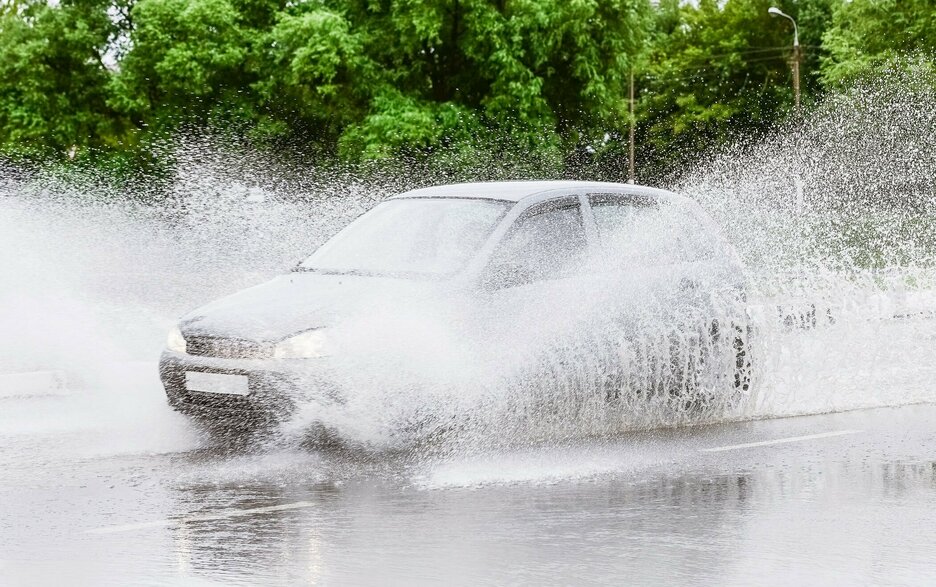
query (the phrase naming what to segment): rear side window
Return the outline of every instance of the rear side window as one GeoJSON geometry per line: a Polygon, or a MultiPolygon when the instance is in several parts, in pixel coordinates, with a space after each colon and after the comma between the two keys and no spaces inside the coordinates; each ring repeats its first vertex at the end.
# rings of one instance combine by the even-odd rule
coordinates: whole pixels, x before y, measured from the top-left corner
{"type": "Polygon", "coordinates": [[[630,236],[637,236],[638,230],[641,224],[646,224],[657,211],[656,202],[646,197],[615,194],[596,194],[588,196],[593,213],[599,237],[605,246],[612,246],[615,239],[630,236]]]}
{"type": "Polygon", "coordinates": [[[598,234],[602,256],[614,265],[625,264],[635,264],[649,266],[707,260],[712,258],[715,244],[689,211],[667,201],[661,202],[651,196],[632,194],[591,194],[589,199],[598,234]]]}

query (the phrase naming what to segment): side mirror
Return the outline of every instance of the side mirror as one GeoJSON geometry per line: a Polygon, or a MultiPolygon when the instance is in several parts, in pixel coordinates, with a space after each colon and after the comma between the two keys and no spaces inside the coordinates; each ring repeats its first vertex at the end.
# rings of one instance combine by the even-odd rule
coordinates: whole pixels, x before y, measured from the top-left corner
{"type": "Polygon", "coordinates": [[[521,264],[508,262],[491,265],[487,268],[481,280],[481,284],[484,289],[491,290],[503,289],[523,285],[530,283],[534,280],[533,274],[521,264]]]}

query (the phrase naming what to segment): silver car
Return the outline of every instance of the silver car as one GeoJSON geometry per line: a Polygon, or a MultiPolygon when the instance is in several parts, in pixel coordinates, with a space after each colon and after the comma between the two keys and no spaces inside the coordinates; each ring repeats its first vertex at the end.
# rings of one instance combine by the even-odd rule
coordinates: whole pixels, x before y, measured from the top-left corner
{"type": "Polygon", "coordinates": [[[514,377],[516,385],[539,385],[564,377],[563,370],[578,370],[578,394],[609,403],[664,397],[670,405],[700,407],[747,391],[751,365],[746,333],[743,272],[737,257],[711,220],[695,202],[668,191],[625,184],[567,181],[461,183],[413,190],[385,200],[351,223],[290,272],[187,313],[172,332],[160,361],[160,373],[171,407],[206,421],[277,421],[294,412],[297,403],[313,396],[337,406],[357,392],[354,375],[380,364],[383,381],[388,374],[419,373],[424,355],[445,365],[444,353],[459,353],[446,372],[473,370],[479,378],[507,363],[504,380],[514,377]],[[544,353],[558,360],[540,360],[544,353]]]}

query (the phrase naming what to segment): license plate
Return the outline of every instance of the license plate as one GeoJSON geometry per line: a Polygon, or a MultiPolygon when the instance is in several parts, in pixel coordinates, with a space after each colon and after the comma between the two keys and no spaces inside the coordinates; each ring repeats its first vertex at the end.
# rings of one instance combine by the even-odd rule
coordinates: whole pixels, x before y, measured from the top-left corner
{"type": "Polygon", "coordinates": [[[187,371],[185,375],[185,384],[188,391],[224,394],[237,395],[248,395],[249,391],[248,382],[248,377],[244,375],[210,373],[187,371]]]}

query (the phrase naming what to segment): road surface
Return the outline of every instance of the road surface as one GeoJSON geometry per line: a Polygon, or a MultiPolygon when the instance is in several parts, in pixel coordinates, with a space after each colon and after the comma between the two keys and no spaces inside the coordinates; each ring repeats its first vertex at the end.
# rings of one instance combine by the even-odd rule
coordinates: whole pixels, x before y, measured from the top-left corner
{"type": "Polygon", "coordinates": [[[452,457],[330,455],[275,443],[228,450],[213,445],[160,403],[147,406],[110,405],[107,421],[83,425],[96,406],[70,396],[0,398],[0,585],[627,585],[918,585],[936,582],[936,405],[919,405],[641,433],[616,438],[502,453],[452,457]],[[31,426],[29,413],[43,414],[31,426]]]}

